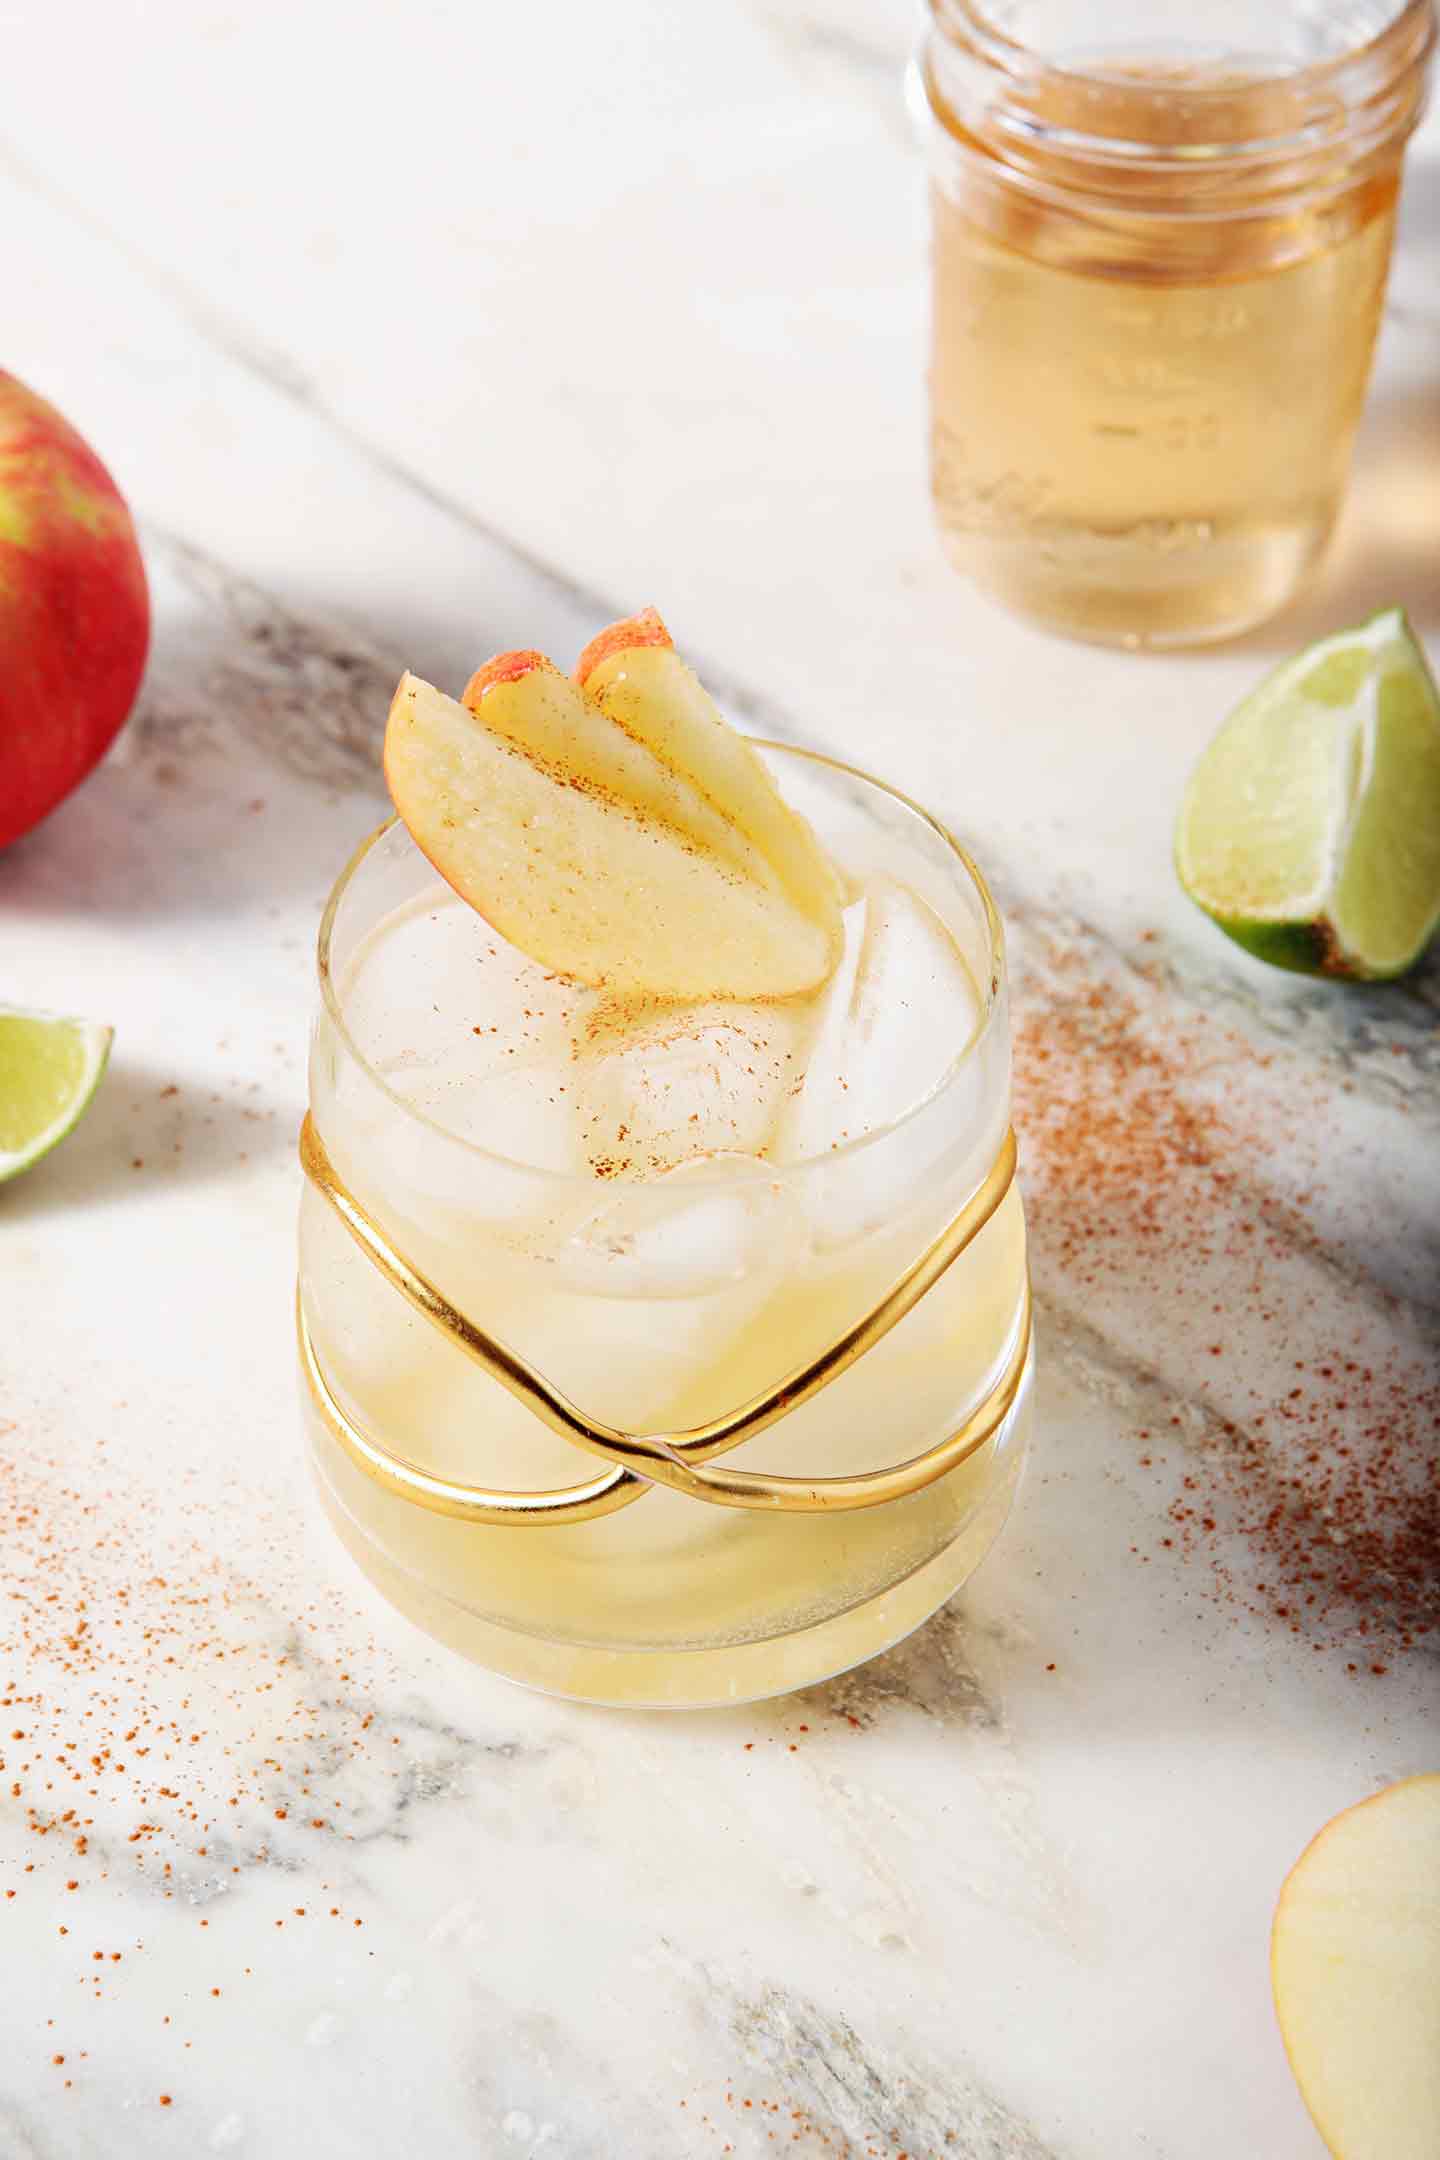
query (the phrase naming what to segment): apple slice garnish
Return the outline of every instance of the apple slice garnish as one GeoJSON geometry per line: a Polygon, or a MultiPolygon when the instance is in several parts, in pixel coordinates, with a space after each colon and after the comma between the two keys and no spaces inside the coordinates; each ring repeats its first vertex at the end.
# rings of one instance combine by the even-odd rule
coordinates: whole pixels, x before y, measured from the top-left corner
{"type": "Polygon", "coordinates": [[[836,960],[840,949],[840,914],[845,896],[837,872],[807,822],[785,803],[758,753],[725,721],[696,675],[681,659],[659,614],[652,608],[605,628],[584,650],[576,667],[576,679],[620,728],[717,806],[779,875],[784,889],[803,913],[827,926],[836,960]]]}
{"type": "Polygon", "coordinates": [[[1405,1779],[1335,1817],[1303,1852],[1281,1890],[1272,1933],[1271,1973],[1278,2020],[1297,2085],[1323,2140],[1336,2160],[1433,2160],[1440,2151],[1440,1773],[1405,1779]]]}
{"type": "Polygon", "coordinates": [[[392,700],[385,742],[385,773],[395,807],[417,845],[448,883],[514,946],[554,972],[614,992],[676,999],[781,997],[812,990],[827,977],[839,947],[839,910],[801,904],[782,865],[755,841],[726,798],[696,785],[682,763],[662,760],[538,653],[501,654],[473,678],[462,704],[407,673],[392,700]]]}
{"type": "Polygon", "coordinates": [[[655,756],[646,745],[607,717],[597,702],[539,652],[516,652],[497,655],[470,678],[461,701],[491,731],[535,759],[579,777],[626,808],[637,809],[678,830],[697,845],[778,894],[784,890],[780,876],[743,834],[738,824],[684,776],[655,756]]]}

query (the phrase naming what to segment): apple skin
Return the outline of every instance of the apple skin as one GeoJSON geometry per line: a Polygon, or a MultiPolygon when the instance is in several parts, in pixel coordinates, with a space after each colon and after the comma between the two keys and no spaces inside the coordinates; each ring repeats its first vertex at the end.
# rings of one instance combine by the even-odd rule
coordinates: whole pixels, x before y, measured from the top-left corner
{"type": "Polygon", "coordinates": [[[98,762],[131,711],[144,668],[151,627],[148,589],[135,529],[125,502],[100,460],[57,410],[14,377],[0,370],[0,848],[35,826],[98,762]]]}
{"type": "Polygon", "coordinates": [[[547,656],[533,649],[521,649],[497,654],[473,673],[467,684],[461,700],[469,709],[478,712],[480,701],[487,690],[494,686],[517,680],[536,669],[557,671],[547,656]]]}
{"type": "Polygon", "coordinates": [[[673,648],[673,640],[657,609],[646,607],[634,616],[620,620],[606,627],[586,645],[576,665],[573,678],[583,687],[599,666],[614,653],[650,647],[673,648]]]}

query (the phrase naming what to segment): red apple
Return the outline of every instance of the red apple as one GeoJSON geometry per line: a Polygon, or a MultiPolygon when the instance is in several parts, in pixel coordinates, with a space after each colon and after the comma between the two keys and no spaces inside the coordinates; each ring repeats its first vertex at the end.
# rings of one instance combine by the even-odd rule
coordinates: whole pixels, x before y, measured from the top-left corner
{"type": "Polygon", "coordinates": [[[62,415],[18,380],[0,370],[0,847],[36,825],[96,764],[128,716],[141,678],[149,637],[149,601],[143,564],[130,512],[104,466],[62,415]]]}

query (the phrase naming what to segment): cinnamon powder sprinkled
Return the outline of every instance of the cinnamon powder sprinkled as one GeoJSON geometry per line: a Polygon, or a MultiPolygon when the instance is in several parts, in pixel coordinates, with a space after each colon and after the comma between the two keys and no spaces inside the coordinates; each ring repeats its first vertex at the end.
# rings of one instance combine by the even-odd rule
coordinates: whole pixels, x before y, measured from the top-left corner
{"type": "Polygon", "coordinates": [[[748,1153],[756,1106],[794,1092],[804,1080],[796,1033],[777,1008],[720,1001],[681,1004],[640,994],[605,999],[586,1013],[576,1030],[571,1057],[578,1069],[600,1071],[606,1058],[620,1060],[627,1086],[616,1101],[631,1100],[630,1117],[620,1115],[614,1102],[574,1106],[591,1174],[602,1180],[646,1179],[661,1175],[693,1157],[699,1113],[692,1108],[698,1092],[706,1104],[707,1153],[719,1146],[748,1153]],[[668,1064],[678,1059],[681,1083],[668,1064]]]}
{"type": "MultiPolygon", "coordinates": [[[[0,1462],[0,1549],[5,1553],[5,1611],[0,1649],[0,1789],[27,1835],[6,1897],[80,1890],[125,1871],[149,1880],[153,1895],[193,1907],[219,1898],[242,1872],[298,1857],[327,1869],[337,1843],[371,1834],[422,1785],[443,1781],[453,1748],[445,1736],[375,1715],[371,1695],[391,1677],[391,1660],[334,1594],[317,1603],[291,1595],[272,1605],[233,1563],[216,1558],[213,1506],[184,1499],[165,1529],[149,1497],[107,1464],[108,1440],[98,1439],[85,1491],[71,1484],[62,1465],[26,1443],[23,1425],[11,1432],[0,1462]]],[[[118,1984],[132,1952],[61,1926],[99,1985],[118,1984]]]]}
{"type": "MultiPolygon", "coordinates": [[[[689,2117],[689,2124],[706,2136],[708,2149],[717,2149],[722,2156],[736,2152],[731,2117],[749,2112],[764,2126],[766,2145],[834,2160],[922,2160],[919,2152],[914,2150],[901,2132],[866,2134],[861,2141],[846,2134],[836,2122],[822,2120],[808,2108],[794,2105],[787,2097],[746,2097],[727,2087],[721,2099],[711,2103],[718,2111],[714,2114],[682,2097],[677,2107],[689,2117]]],[[[944,2132],[941,2152],[956,2146],[959,2132],[944,2132]]],[[[748,2142],[747,2149],[754,2150],[753,2136],[748,2142]]]]}
{"type": "MultiPolygon", "coordinates": [[[[292,1866],[318,1864],[324,1890],[343,1843],[375,1834],[420,1792],[441,1790],[458,1765],[453,1737],[408,1718],[381,1720],[372,1695],[393,1679],[393,1664],[341,1595],[307,1596],[293,1575],[292,1509],[279,1510],[287,1562],[267,1598],[231,1556],[217,1559],[214,1500],[173,1494],[165,1508],[110,1459],[110,1435],[89,1441],[90,1469],[82,1491],[17,1421],[10,1422],[0,1463],[0,1551],[4,1551],[4,1617],[0,1624],[0,1787],[23,1838],[16,1860],[0,1864],[7,1902],[37,1897],[46,1911],[58,1889],[76,1892],[134,1875],[159,1902],[172,1901],[171,1926],[195,1926],[194,1949],[204,1957],[210,1918],[194,1915],[246,1876],[252,1905],[268,1893],[296,1925],[362,1927],[362,1918],[334,1903],[323,1920],[293,1906],[292,1866]]],[[[143,1984],[147,1942],[116,1940],[83,1921],[56,1929],[55,1980],[73,1979],[94,2002],[143,1984]]],[[[197,1982],[219,1999],[218,1976],[190,1956],[180,1979],[187,2009],[197,1982]]],[[[268,1548],[262,1506],[246,1516],[268,1548]]],[[[85,2061],[85,2050],[65,2049],[65,2068],[85,2061]]],[[[46,2057],[66,2036],[46,2030],[46,2057]]]]}
{"type": "MultiPolygon", "coordinates": [[[[1207,1567],[1212,1588],[1324,1648],[1366,1641],[1405,1651],[1440,1623],[1440,1349],[1391,1290],[1337,1272],[1349,1259],[1314,1230],[1312,1203],[1339,1195],[1349,1210],[1364,1199],[1363,1173],[1335,1136],[1337,1082],[1179,1006],[1139,974],[1100,982],[1090,957],[1057,941],[1028,955],[1015,1023],[1016,1110],[1037,1290],[1059,1315],[1140,1356],[1151,1401],[1132,1426],[1136,1462],[1156,1480],[1157,1553],[1207,1567]],[[1287,1192],[1275,1174],[1283,1166],[1299,1187],[1287,1192]]],[[[1385,1670],[1366,1656],[1350,1669],[1385,1670]]]]}

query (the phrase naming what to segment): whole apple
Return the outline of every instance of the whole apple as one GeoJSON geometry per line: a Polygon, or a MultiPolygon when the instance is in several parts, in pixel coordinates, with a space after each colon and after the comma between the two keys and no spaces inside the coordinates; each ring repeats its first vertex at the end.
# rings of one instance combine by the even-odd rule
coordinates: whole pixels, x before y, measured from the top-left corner
{"type": "Polygon", "coordinates": [[[127,717],[140,684],[149,638],[149,600],[143,564],[130,512],[105,467],[58,411],[12,376],[0,370],[0,848],[38,823],[96,764],[127,717]]]}

